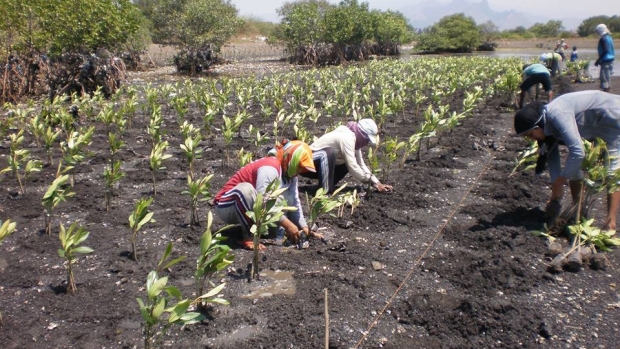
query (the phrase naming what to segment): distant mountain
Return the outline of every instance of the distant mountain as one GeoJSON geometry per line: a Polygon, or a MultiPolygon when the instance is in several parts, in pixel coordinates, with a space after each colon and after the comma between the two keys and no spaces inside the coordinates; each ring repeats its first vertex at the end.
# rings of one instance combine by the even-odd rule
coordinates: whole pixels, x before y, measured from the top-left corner
{"type": "Polygon", "coordinates": [[[453,0],[447,3],[443,3],[431,0],[419,4],[403,6],[395,9],[401,12],[404,16],[410,20],[410,24],[416,28],[425,28],[439,21],[442,17],[458,13],[462,13],[473,18],[477,24],[481,24],[490,20],[496,24],[500,30],[511,29],[521,26],[528,28],[536,23],[545,23],[550,20],[561,20],[566,30],[575,30],[583,19],[567,18],[554,18],[538,15],[534,15],[522,12],[512,10],[508,11],[496,11],[491,8],[487,0],[483,0],[480,2],[472,2],[460,0],[453,0]]]}

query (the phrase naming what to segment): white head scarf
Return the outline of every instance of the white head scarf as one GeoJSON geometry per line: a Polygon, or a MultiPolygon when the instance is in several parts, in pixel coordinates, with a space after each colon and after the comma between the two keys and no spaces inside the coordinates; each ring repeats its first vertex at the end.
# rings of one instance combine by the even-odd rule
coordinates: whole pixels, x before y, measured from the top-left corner
{"type": "Polygon", "coordinates": [[[606,34],[611,34],[611,33],[605,24],[598,24],[595,30],[599,36],[602,36],[606,34]]]}

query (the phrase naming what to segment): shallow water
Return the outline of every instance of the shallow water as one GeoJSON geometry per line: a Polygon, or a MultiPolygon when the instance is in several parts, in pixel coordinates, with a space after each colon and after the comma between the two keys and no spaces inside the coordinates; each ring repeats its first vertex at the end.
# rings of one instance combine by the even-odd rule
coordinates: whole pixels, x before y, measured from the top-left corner
{"type": "MultiPolygon", "coordinates": [[[[502,58],[512,58],[517,57],[527,61],[538,58],[542,54],[551,51],[543,49],[524,49],[504,48],[500,48],[495,51],[478,52],[457,54],[452,54],[449,56],[480,56],[502,58]]],[[[593,64],[598,57],[598,53],[596,49],[578,49],[580,60],[586,59],[590,61],[588,72],[594,79],[599,79],[600,69],[593,64]]],[[[401,59],[413,59],[417,57],[440,56],[442,55],[417,55],[403,54],[401,59]]],[[[614,63],[614,75],[620,74],[620,61],[616,60],[614,63]]],[[[564,52],[569,58],[571,50],[568,50],[564,52]]]]}

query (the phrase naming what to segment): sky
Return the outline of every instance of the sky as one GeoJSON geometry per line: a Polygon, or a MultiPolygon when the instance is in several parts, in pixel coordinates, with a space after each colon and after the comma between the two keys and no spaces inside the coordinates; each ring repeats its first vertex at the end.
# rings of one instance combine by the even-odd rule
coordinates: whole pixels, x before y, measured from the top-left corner
{"type": "MultiPolygon", "coordinates": [[[[496,11],[501,11],[514,10],[525,13],[543,15],[552,19],[565,17],[580,18],[586,18],[599,15],[620,15],[620,1],[616,0],[487,0],[491,8],[496,11]]],[[[279,18],[276,13],[276,9],[287,1],[281,0],[231,0],[231,3],[236,6],[241,16],[250,16],[257,17],[263,20],[275,22],[279,22],[279,18]]],[[[401,7],[412,5],[428,0],[360,0],[360,2],[368,2],[370,9],[388,10],[386,9],[397,10],[401,7]]],[[[449,0],[432,0],[436,2],[449,2],[449,0]]],[[[331,3],[337,4],[340,1],[330,0],[331,3]]],[[[483,0],[467,0],[471,2],[480,2],[483,0]]]]}

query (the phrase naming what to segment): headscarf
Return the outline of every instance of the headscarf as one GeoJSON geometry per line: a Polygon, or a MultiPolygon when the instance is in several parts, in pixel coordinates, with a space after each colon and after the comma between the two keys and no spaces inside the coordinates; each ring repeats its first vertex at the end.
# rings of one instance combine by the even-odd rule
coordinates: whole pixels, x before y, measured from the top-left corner
{"type": "Polygon", "coordinates": [[[595,30],[600,37],[601,35],[601,37],[606,34],[611,34],[611,33],[605,24],[598,24],[595,30]]]}
{"type": "Polygon", "coordinates": [[[358,123],[354,121],[351,121],[347,123],[347,127],[355,134],[356,139],[355,146],[355,150],[358,150],[370,143],[370,138],[358,127],[358,123]]]}
{"type": "Polygon", "coordinates": [[[312,156],[312,151],[306,143],[298,140],[290,141],[284,138],[275,148],[269,151],[268,156],[275,156],[280,162],[283,172],[287,177],[291,178],[302,172],[316,172],[312,156]]]}

